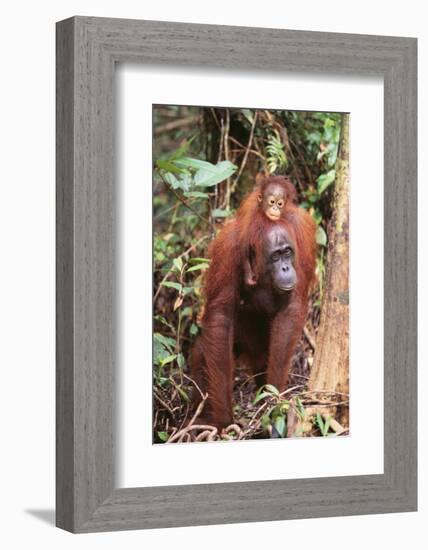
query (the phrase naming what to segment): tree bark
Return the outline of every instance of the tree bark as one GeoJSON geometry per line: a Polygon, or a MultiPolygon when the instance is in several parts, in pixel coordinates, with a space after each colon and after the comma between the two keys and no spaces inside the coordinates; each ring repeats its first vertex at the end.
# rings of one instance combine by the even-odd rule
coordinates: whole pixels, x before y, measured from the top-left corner
{"type": "MultiPolygon", "coordinates": [[[[330,226],[328,230],[328,248],[326,264],[326,274],[320,323],[316,341],[316,348],[313,365],[308,385],[308,389],[316,394],[317,390],[323,392],[316,396],[321,400],[332,397],[325,392],[338,392],[335,396],[336,401],[346,401],[347,397],[338,394],[349,394],[349,115],[343,113],[338,157],[336,165],[336,174],[333,204],[333,214],[330,226]]],[[[349,405],[328,408],[329,413],[344,427],[349,427],[349,405]]]]}

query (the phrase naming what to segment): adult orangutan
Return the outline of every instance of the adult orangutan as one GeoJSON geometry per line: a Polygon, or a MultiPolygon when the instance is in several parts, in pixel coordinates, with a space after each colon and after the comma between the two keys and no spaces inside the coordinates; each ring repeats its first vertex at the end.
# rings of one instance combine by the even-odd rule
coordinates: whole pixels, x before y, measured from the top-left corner
{"type": "MultiPolygon", "coordinates": [[[[212,244],[210,251],[211,262],[204,281],[205,308],[202,320],[202,332],[194,347],[191,362],[191,375],[202,391],[209,394],[203,412],[204,421],[221,428],[228,426],[233,422],[232,402],[235,358],[243,354],[246,365],[250,367],[259,385],[269,382],[281,391],[286,388],[290,364],[305,322],[309,288],[314,276],[316,248],[315,239],[316,226],[311,216],[303,209],[294,204],[295,192],[289,179],[277,177],[258,177],[256,187],[244,200],[238,210],[235,219],[226,224],[212,244]],[[273,197],[280,214],[273,219],[268,215],[269,197],[273,197]]],[[[195,391],[195,402],[201,399],[195,391]]]]}

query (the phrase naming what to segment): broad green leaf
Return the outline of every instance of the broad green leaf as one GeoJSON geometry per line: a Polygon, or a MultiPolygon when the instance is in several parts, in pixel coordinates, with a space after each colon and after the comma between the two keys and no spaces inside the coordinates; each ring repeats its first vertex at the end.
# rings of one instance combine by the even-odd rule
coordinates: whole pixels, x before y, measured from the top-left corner
{"type": "Polygon", "coordinates": [[[180,283],[172,282],[168,281],[164,281],[163,283],[162,281],[162,286],[168,287],[169,288],[173,288],[180,292],[181,292],[183,287],[182,286],[180,283]]]}
{"type": "Polygon", "coordinates": [[[157,433],[158,437],[162,442],[166,442],[168,439],[168,433],[164,431],[158,431],[157,433]]]}
{"type": "Polygon", "coordinates": [[[201,263],[196,265],[195,265],[187,269],[187,272],[191,272],[199,270],[204,270],[208,268],[210,264],[206,263],[201,263]]]}
{"type": "Polygon", "coordinates": [[[180,273],[183,267],[183,262],[181,257],[178,257],[173,259],[173,264],[177,271],[180,273]]]}
{"type": "Polygon", "coordinates": [[[188,192],[188,191],[192,184],[192,179],[190,174],[188,173],[183,173],[179,178],[178,182],[179,184],[179,188],[184,192],[188,192]]]}
{"type": "Polygon", "coordinates": [[[254,406],[257,403],[266,397],[271,397],[272,395],[271,393],[267,392],[263,392],[259,394],[258,394],[253,401],[254,406]]]}
{"type": "Polygon", "coordinates": [[[169,355],[170,351],[168,351],[164,344],[156,340],[154,340],[153,351],[153,358],[154,364],[158,365],[162,365],[162,360],[169,355]]]}
{"type": "Polygon", "coordinates": [[[333,169],[328,172],[319,176],[317,180],[318,192],[320,195],[334,182],[335,178],[335,169],[333,169]]]}
{"type": "Polygon", "coordinates": [[[197,171],[194,178],[194,182],[196,186],[204,187],[208,187],[216,185],[221,182],[228,178],[235,172],[236,168],[233,164],[228,161],[223,161],[215,165],[210,165],[213,167],[209,169],[201,169],[197,171]]]}
{"type": "Polygon", "coordinates": [[[185,361],[184,357],[182,353],[179,353],[177,359],[177,363],[180,369],[184,369],[185,367],[185,361]]]}
{"type": "Polygon", "coordinates": [[[174,190],[180,188],[180,183],[176,176],[169,172],[165,174],[164,173],[163,178],[167,184],[168,183],[174,190]]]}
{"type": "Polygon", "coordinates": [[[216,166],[209,162],[198,159],[187,157],[183,157],[174,161],[180,167],[187,168],[191,168],[195,170],[204,169],[211,170],[216,166]]]}
{"type": "Polygon", "coordinates": [[[275,424],[274,424],[277,431],[281,437],[284,437],[285,433],[285,426],[286,428],[285,418],[282,416],[278,416],[275,420],[275,424]]]}
{"type": "Polygon", "coordinates": [[[245,118],[250,122],[251,125],[253,123],[254,117],[253,112],[249,109],[241,109],[242,114],[246,117],[245,118]]]}
{"type": "MultiPolygon", "coordinates": [[[[166,171],[164,172],[169,172],[175,174],[179,174],[181,173],[183,169],[177,166],[172,162],[169,160],[157,160],[156,162],[157,168],[166,171]]],[[[167,174],[164,175],[165,179],[166,179],[167,174]]]]}
{"type": "Polygon", "coordinates": [[[194,178],[194,184],[203,187],[207,187],[215,185],[231,176],[236,171],[237,167],[228,161],[222,161],[215,165],[206,161],[187,157],[183,157],[176,160],[175,164],[180,167],[185,168],[190,168],[196,171],[194,178]]]}
{"type": "Polygon", "coordinates": [[[192,336],[196,336],[198,333],[199,329],[197,325],[193,323],[192,324],[190,329],[190,333],[192,336]]]}
{"type": "Polygon", "coordinates": [[[159,333],[154,333],[154,334],[155,345],[157,341],[158,342],[167,348],[171,353],[173,349],[174,349],[176,345],[176,341],[174,338],[166,337],[159,333]]]}
{"type": "Polygon", "coordinates": [[[169,355],[163,359],[162,358],[161,365],[163,366],[170,363],[176,359],[178,355],[174,354],[173,355],[169,355]]]}
{"type": "Polygon", "coordinates": [[[210,259],[209,258],[195,257],[196,258],[192,258],[188,261],[191,263],[198,263],[202,262],[205,263],[209,263],[210,261],[210,259]]]}
{"type": "Polygon", "coordinates": [[[270,384],[266,384],[265,386],[264,384],[264,389],[272,394],[276,396],[279,396],[279,390],[274,386],[270,384]]]}

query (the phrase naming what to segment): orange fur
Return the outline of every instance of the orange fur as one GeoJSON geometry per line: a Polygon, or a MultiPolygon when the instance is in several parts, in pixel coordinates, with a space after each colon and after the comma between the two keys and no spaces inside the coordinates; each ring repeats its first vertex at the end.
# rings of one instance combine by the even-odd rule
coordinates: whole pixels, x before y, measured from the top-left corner
{"type": "MultiPolygon", "coordinates": [[[[311,216],[303,209],[295,205],[296,193],[290,180],[277,176],[258,178],[256,187],[243,201],[237,212],[234,220],[224,226],[210,248],[211,263],[204,280],[205,311],[202,320],[202,333],[195,345],[191,362],[191,374],[203,391],[208,393],[205,415],[207,421],[221,428],[233,422],[232,403],[234,360],[234,346],[239,341],[249,358],[255,375],[263,369],[267,371],[266,381],[275,385],[281,390],[285,389],[290,364],[305,321],[309,288],[314,276],[316,252],[315,235],[316,226],[311,216]],[[239,314],[243,295],[248,296],[251,304],[252,288],[246,288],[245,275],[245,266],[251,250],[254,255],[254,268],[256,281],[265,268],[263,249],[266,233],[274,224],[282,224],[294,245],[295,254],[294,262],[297,278],[297,283],[287,303],[271,318],[262,314],[245,317],[239,314]],[[287,200],[280,219],[274,222],[267,218],[259,204],[258,197],[263,187],[273,180],[283,186],[286,192],[287,200]],[[267,329],[261,332],[259,327],[266,325],[267,329]]],[[[195,395],[196,402],[200,396],[195,395]]]]}

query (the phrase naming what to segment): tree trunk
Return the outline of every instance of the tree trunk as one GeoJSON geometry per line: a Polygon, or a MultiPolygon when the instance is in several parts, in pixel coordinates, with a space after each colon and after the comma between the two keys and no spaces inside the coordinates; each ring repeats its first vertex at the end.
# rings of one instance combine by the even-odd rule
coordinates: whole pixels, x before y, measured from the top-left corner
{"type": "MultiPolygon", "coordinates": [[[[343,113],[340,144],[336,168],[336,175],[333,205],[333,214],[328,233],[328,248],[326,264],[326,274],[320,323],[316,341],[316,349],[308,387],[321,400],[333,398],[328,392],[337,392],[334,396],[336,402],[347,401],[348,397],[339,394],[349,394],[349,249],[348,245],[349,237],[349,115],[343,113]],[[317,390],[322,392],[317,395],[317,390]]],[[[338,407],[322,408],[323,413],[327,411],[345,428],[349,427],[349,406],[346,404],[338,407]]]]}

